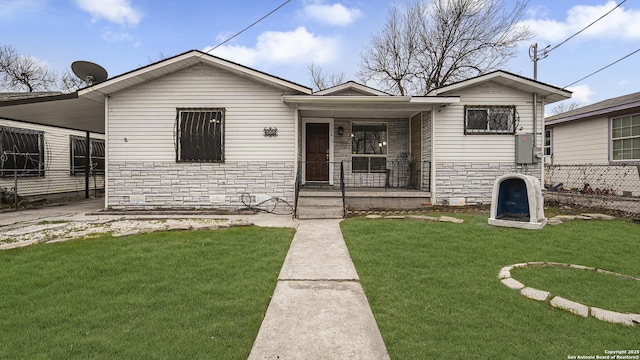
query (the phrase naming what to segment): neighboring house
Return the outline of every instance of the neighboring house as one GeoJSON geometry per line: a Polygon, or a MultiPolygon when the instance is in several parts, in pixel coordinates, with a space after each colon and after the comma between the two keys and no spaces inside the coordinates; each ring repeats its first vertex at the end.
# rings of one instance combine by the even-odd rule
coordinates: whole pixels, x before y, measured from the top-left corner
{"type": "Polygon", "coordinates": [[[547,184],[556,186],[562,182],[563,190],[578,189],[584,192],[602,192],[611,195],[619,195],[636,196],[640,195],[640,180],[637,165],[640,165],[640,92],[606,100],[545,118],[545,155],[550,166],[546,176],[547,184]]]}
{"type": "MultiPolygon", "coordinates": [[[[0,191],[3,192],[4,201],[11,201],[17,186],[17,194],[22,197],[35,196],[63,195],[78,192],[85,190],[86,138],[86,132],[58,127],[0,118],[0,191]]],[[[90,140],[89,157],[91,172],[91,189],[104,188],[105,153],[104,134],[90,133],[90,140]]]]}
{"type": "Polygon", "coordinates": [[[342,179],[346,185],[347,205],[357,208],[374,207],[416,207],[426,203],[466,202],[470,204],[489,203],[494,180],[505,173],[516,172],[542,177],[542,165],[535,156],[542,144],[543,105],[570,98],[569,91],[503,71],[497,71],[441,88],[425,96],[394,96],[351,81],[313,94],[310,88],[195,50],[132,71],[78,91],[76,100],[64,99],[85,108],[95,102],[96,121],[104,121],[107,138],[107,184],[105,206],[116,209],[191,208],[213,208],[236,209],[244,207],[247,198],[256,203],[275,196],[294,204],[297,181],[306,189],[339,187],[342,179]]]}
{"type": "Polygon", "coordinates": [[[611,164],[640,163],[640,92],[606,100],[545,118],[546,133],[548,141],[544,151],[549,158],[549,164],[559,165],[578,164],[611,164]]]}

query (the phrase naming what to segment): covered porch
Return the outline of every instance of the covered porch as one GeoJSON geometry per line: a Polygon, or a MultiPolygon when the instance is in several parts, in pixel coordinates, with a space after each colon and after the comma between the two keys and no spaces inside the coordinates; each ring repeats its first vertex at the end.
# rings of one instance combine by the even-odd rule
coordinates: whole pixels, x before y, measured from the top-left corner
{"type": "Polygon", "coordinates": [[[432,145],[432,113],[459,101],[458,97],[428,96],[424,97],[394,96],[354,83],[348,83],[343,85],[308,96],[284,96],[283,101],[296,105],[296,159],[297,187],[302,197],[314,197],[316,206],[331,196],[343,197],[343,206],[357,209],[388,208],[416,208],[429,203],[433,173],[431,165],[432,145]]]}

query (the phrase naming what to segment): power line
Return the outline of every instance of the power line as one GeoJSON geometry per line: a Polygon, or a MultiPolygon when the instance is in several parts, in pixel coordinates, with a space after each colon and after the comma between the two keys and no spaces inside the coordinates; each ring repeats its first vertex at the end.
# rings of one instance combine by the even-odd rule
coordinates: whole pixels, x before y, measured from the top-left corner
{"type": "Polygon", "coordinates": [[[223,41],[219,44],[212,48],[207,51],[204,51],[195,58],[179,67],[179,69],[185,68],[195,61],[199,59],[206,54],[210,54],[210,52],[221,46],[236,37],[265,19],[292,1],[293,0],[287,0],[276,8],[271,11],[240,31],[223,41]]]}
{"type": "Polygon", "coordinates": [[[221,43],[208,50],[207,53],[209,53],[217,48],[221,46],[238,36],[257,24],[277,11],[293,0],[287,0],[276,8],[259,19],[254,22],[235,34],[221,42],[221,43]]]}
{"type": "Polygon", "coordinates": [[[640,52],[640,48],[608,65],[607,65],[580,79],[570,84],[563,87],[563,89],[567,89],[566,88],[582,81],[606,69],[629,57],[639,52],[640,52]]]}
{"type": "Polygon", "coordinates": [[[623,0],[612,9],[591,23],[579,31],[563,41],[557,45],[548,50],[544,50],[544,56],[546,57],[550,52],[559,47],[571,39],[584,31],[590,27],[594,24],[602,19],[608,15],[627,1],[628,0],[623,0]]]}

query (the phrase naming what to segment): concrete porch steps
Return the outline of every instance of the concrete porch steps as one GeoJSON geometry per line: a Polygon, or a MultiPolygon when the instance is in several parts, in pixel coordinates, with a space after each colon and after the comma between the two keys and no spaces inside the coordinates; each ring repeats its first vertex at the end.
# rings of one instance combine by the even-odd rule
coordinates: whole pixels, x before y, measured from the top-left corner
{"type": "Polygon", "coordinates": [[[339,190],[324,190],[302,189],[299,194],[297,212],[297,217],[300,219],[340,219],[344,217],[344,212],[341,194],[339,190]]]}

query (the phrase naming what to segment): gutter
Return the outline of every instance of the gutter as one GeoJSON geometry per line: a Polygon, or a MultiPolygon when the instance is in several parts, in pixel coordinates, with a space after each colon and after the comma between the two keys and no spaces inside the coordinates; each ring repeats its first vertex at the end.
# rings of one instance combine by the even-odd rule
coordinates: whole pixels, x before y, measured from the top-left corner
{"type": "Polygon", "coordinates": [[[420,97],[404,96],[326,96],[292,95],[283,95],[282,98],[283,102],[287,103],[306,104],[332,104],[341,103],[360,104],[383,103],[395,103],[418,104],[444,104],[459,103],[461,99],[457,96],[449,96],[445,97],[433,96],[420,97]]]}

